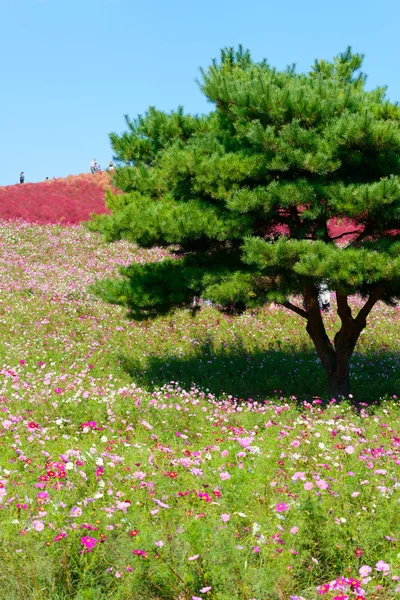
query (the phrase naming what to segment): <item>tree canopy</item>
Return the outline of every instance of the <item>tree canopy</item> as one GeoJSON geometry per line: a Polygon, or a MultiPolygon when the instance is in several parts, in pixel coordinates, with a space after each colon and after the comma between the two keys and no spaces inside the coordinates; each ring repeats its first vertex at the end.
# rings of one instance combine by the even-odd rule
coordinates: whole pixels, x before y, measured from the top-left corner
{"type": "Polygon", "coordinates": [[[372,307],[379,299],[391,303],[400,293],[400,107],[387,99],[385,88],[366,89],[366,77],[361,71],[363,57],[348,49],[330,62],[317,59],[308,74],[297,73],[293,66],[279,72],[265,61],[254,63],[248,50],[223,49],[220,60],[214,60],[208,69],[201,70],[200,88],[214,108],[206,115],[187,115],[182,108],[168,114],[153,108],[133,121],[126,116],[127,132],[109,135],[118,165],[113,183],[125,193],[106,197],[112,215],[95,218],[91,226],[101,231],[109,241],[126,239],[143,246],[170,246],[175,253],[171,259],[144,265],[134,264],[122,270],[122,278],[102,285],[102,293],[107,299],[127,305],[133,317],[150,316],[192,303],[195,296],[210,299],[222,310],[245,310],[272,301],[284,305],[303,318],[328,376],[332,395],[346,395],[349,391],[348,374],[349,360],[372,307]],[[322,283],[336,294],[341,326],[332,343],[327,336],[317,298],[322,283]],[[353,315],[347,298],[356,293],[365,298],[365,305],[357,315],[353,315]]]}

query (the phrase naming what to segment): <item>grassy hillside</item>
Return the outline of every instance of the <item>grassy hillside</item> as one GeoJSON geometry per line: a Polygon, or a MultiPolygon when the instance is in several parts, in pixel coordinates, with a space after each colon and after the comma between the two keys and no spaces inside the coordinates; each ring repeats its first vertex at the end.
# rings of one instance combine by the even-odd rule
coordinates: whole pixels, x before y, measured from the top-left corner
{"type": "MultiPolygon", "coordinates": [[[[333,403],[324,410],[318,397],[324,390],[316,357],[295,316],[277,307],[227,320],[208,307],[193,317],[186,310],[153,322],[131,323],[122,308],[105,304],[87,293],[87,286],[98,278],[113,276],[121,264],[163,259],[164,250],[143,251],[121,242],[109,246],[83,228],[1,222],[0,231],[0,465],[1,597],[7,600],[199,600],[315,600],[320,597],[359,600],[391,600],[399,594],[400,455],[399,360],[400,321],[396,310],[379,307],[373,314],[352,366],[355,387],[376,402],[357,409],[333,403]]],[[[333,312],[327,316],[331,333],[336,324],[333,312]]]]}

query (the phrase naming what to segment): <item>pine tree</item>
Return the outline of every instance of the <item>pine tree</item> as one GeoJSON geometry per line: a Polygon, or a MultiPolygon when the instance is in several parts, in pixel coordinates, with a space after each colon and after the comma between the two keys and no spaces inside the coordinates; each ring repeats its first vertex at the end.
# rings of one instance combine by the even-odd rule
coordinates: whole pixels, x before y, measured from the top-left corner
{"type": "Polygon", "coordinates": [[[331,397],[349,395],[349,361],[371,310],[378,301],[393,303],[400,291],[400,107],[387,99],[385,87],[367,91],[361,69],[363,58],[349,49],[331,61],[316,61],[309,74],[298,74],[293,67],[278,72],[265,61],[254,63],[248,50],[223,49],[220,60],[201,72],[200,88],[214,108],[205,116],[186,115],[181,107],[170,115],[152,108],[134,121],[126,117],[127,131],[121,135],[111,134],[111,142],[120,167],[116,170],[114,184],[126,193],[106,197],[112,216],[96,218],[91,227],[101,230],[108,241],[127,239],[143,247],[160,246],[173,247],[177,257],[157,263],[131,266],[122,270],[123,279],[107,282],[101,291],[108,300],[128,305],[133,318],[165,313],[175,306],[189,305],[195,296],[210,299],[223,310],[245,310],[272,301],[286,307],[303,319],[327,375],[331,397]],[[332,343],[327,335],[318,302],[321,283],[335,291],[341,325],[332,343]],[[363,296],[365,303],[357,315],[352,313],[348,296],[356,294],[363,296]],[[339,223],[350,223],[345,233],[338,234],[339,223]]]}

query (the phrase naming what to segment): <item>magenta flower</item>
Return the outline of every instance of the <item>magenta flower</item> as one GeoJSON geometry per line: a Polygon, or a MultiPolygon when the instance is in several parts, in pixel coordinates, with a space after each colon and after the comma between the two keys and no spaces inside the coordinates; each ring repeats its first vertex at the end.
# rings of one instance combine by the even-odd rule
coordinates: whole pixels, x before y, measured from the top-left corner
{"type": "Polygon", "coordinates": [[[81,543],[85,546],[85,551],[87,552],[91,552],[98,542],[96,539],[89,536],[85,536],[80,539],[81,543]]]}
{"type": "Polygon", "coordinates": [[[148,558],[148,555],[145,550],[134,549],[132,552],[134,552],[132,553],[138,556],[141,556],[146,559],[148,558]]]}
{"type": "Polygon", "coordinates": [[[276,503],[275,509],[276,507],[277,512],[280,512],[279,513],[287,511],[289,509],[288,505],[284,502],[282,502],[277,504],[276,503]]]}

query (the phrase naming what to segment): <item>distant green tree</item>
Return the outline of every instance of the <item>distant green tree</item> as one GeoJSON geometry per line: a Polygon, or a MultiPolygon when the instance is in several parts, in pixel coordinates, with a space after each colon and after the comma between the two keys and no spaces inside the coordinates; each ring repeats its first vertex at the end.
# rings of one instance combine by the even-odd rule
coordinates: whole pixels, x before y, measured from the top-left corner
{"type": "Polygon", "coordinates": [[[125,194],[108,196],[107,203],[112,215],[95,219],[91,227],[102,231],[108,241],[127,239],[143,247],[172,246],[179,258],[151,264],[134,264],[122,270],[122,279],[106,282],[101,291],[108,300],[127,305],[133,317],[163,313],[175,306],[191,305],[194,296],[210,299],[223,310],[244,310],[272,301],[287,307],[305,320],[306,327],[328,377],[331,397],[349,395],[349,361],[371,310],[377,301],[393,302],[400,291],[400,107],[386,99],[386,89],[365,90],[365,77],[360,71],[364,57],[349,49],[331,62],[316,61],[309,74],[298,74],[293,67],[278,72],[265,61],[254,63],[248,51],[223,49],[220,60],[201,72],[200,88],[215,109],[206,116],[185,115],[181,107],[170,115],[153,108],[133,121],[126,117],[128,130],[121,135],[111,134],[111,142],[119,165],[113,181],[125,194]],[[323,282],[335,293],[341,326],[332,343],[326,332],[318,301],[319,289],[323,282]],[[347,298],[357,293],[366,300],[358,314],[353,315],[347,298]],[[335,225],[345,222],[352,224],[347,237],[335,225]]]}

